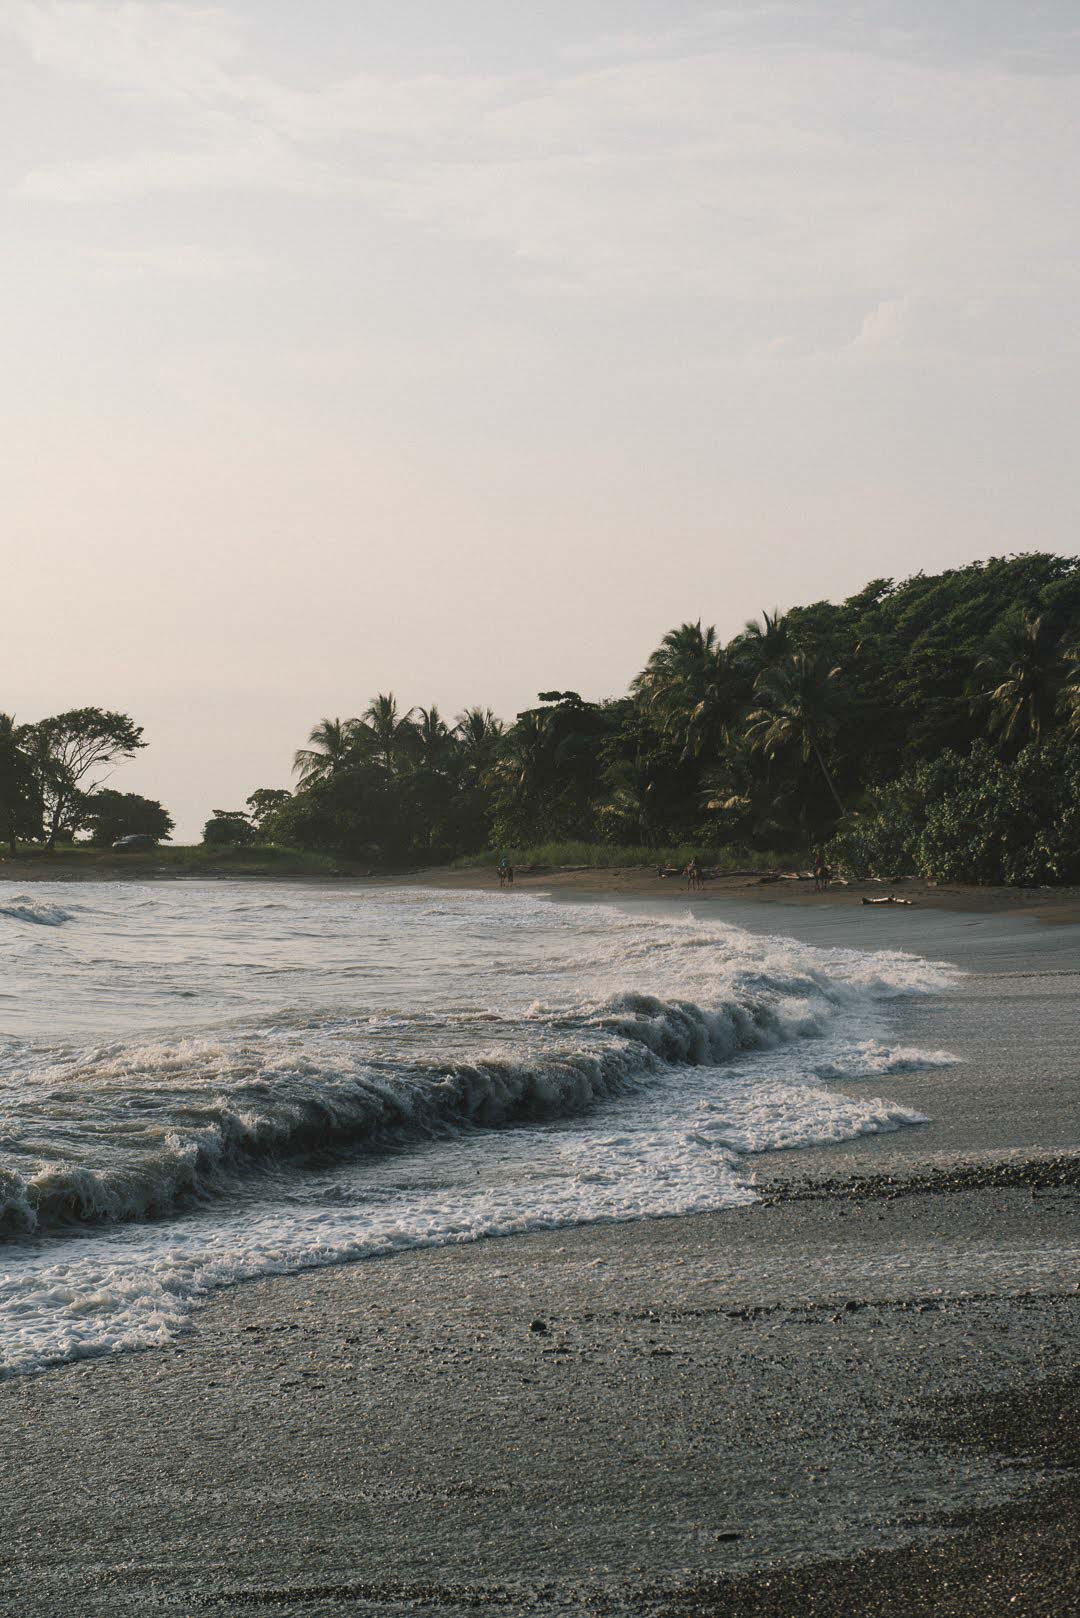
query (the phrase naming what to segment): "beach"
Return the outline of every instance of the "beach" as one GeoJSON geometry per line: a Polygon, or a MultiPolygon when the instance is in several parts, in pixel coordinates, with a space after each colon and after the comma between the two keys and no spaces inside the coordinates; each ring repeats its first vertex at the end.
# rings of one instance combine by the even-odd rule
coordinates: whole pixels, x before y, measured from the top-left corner
{"type": "MultiPolygon", "coordinates": [[[[656,868],[636,866],[544,867],[516,867],[515,891],[606,899],[663,899],[672,903],[725,903],[806,906],[813,909],[856,906],[891,895],[909,902],[912,908],[976,914],[1023,914],[1062,924],[1080,923],[1080,889],[1070,885],[1031,887],[932,881],[909,876],[893,882],[876,878],[835,880],[824,893],[815,893],[812,873],[808,870],[773,873],[749,870],[708,878],[701,889],[691,894],[682,875],[660,876],[656,868]]],[[[326,870],[305,870],[302,855],[287,855],[270,863],[259,857],[267,852],[168,848],[132,855],[79,847],[51,858],[40,853],[16,857],[0,854],[0,883],[235,880],[281,881],[291,884],[332,880],[356,888],[413,885],[448,891],[483,892],[499,889],[496,866],[441,866],[406,872],[375,874],[344,863],[326,870]]]]}
{"type": "Polygon", "coordinates": [[[190,1337],[172,1350],[73,1366],[0,1387],[5,1432],[4,1581],[13,1614],[272,1610],[291,1612],[547,1612],[1066,1613],[1075,1561],[1075,1498],[1061,1469],[1076,1462],[1075,1297],[1046,1255],[1067,1238],[1069,1189],[1054,1175],[1040,1190],[934,1191],[899,1198],[847,1193],[702,1218],[599,1227],[440,1250],[250,1285],[208,1306],[190,1337]],[[918,1254],[922,1269],[909,1279],[902,1261],[918,1254]]]}
{"type": "MultiPolygon", "coordinates": [[[[949,1045],[957,1066],[899,1065],[873,1082],[923,1124],[755,1156],[754,1201],[713,1212],[596,1223],[403,1250],[387,1257],[256,1279],[211,1296],[164,1348],[78,1361],[0,1382],[5,1489],[0,1500],[0,1610],[29,1615],[270,1611],[286,1613],[703,1613],[852,1615],[1066,1613],[1076,1584],[1075,1433],[1077,1314],[1075,985],[1080,977],[1078,930],[1023,915],[863,909],[733,900],[724,913],[753,935],[803,937],[813,946],[866,948],[866,926],[878,926],[877,946],[955,962],[965,974],[899,1010],[898,1038],[949,1045]]],[[[647,920],[656,904],[631,895],[620,903],[647,920]]]]}
{"type": "MultiPolygon", "coordinates": [[[[565,896],[647,899],[664,899],[672,903],[802,906],[812,909],[859,907],[872,912],[875,907],[862,900],[878,901],[890,895],[910,903],[912,908],[984,915],[1023,914],[1062,924],[1080,923],[1080,889],[1068,886],[1031,888],[932,881],[911,877],[892,882],[875,878],[833,881],[824,893],[815,892],[812,871],[790,871],[777,875],[752,870],[709,878],[701,889],[691,893],[683,875],[659,876],[657,870],[640,867],[583,867],[579,868],[520,868],[515,871],[515,889],[565,896]]],[[[411,882],[448,890],[483,891],[499,885],[495,868],[440,868],[410,876],[411,882]]]]}

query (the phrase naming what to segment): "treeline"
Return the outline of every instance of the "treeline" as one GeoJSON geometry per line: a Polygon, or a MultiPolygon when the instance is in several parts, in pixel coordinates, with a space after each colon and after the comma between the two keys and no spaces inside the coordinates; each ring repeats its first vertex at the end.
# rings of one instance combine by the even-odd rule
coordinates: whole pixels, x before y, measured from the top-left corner
{"type": "Polygon", "coordinates": [[[125,714],[90,707],[72,710],[31,723],[18,724],[12,715],[0,712],[0,838],[14,855],[20,842],[38,843],[48,851],[84,832],[96,846],[107,846],[124,835],[143,835],[157,840],[169,838],[174,822],[160,803],[133,793],[121,793],[104,786],[98,777],[121,759],[130,758],[145,745],[142,728],[125,714]]]}
{"type": "Polygon", "coordinates": [[[1027,882],[1080,880],[1077,792],[1080,782],[1080,561],[1029,553],[908,580],[877,579],[840,605],[827,602],[765,614],[725,644],[700,623],[685,623],[664,637],[624,696],[592,703],[573,691],[549,690],[507,726],[482,706],[447,721],[434,705],[402,712],[392,694],[377,696],[358,717],[320,720],[295,758],[296,789],[258,789],[242,811],[216,811],[203,834],[211,843],[268,841],[391,865],[557,841],[803,851],[825,844],[852,870],[1027,882]]]}

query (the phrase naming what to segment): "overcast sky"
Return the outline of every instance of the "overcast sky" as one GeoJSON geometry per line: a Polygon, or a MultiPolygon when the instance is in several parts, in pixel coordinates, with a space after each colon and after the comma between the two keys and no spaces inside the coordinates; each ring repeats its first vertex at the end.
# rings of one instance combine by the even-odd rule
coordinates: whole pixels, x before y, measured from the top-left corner
{"type": "Polygon", "coordinates": [[[354,715],[379,689],[453,713],[480,701],[509,717],[552,684],[596,697],[621,691],[669,626],[701,615],[728,636],[759,609],[851,594],[866,581],[1018,550],[1076,551],[1080,231],[1076,203],[1080,10],[1074,0],[877,0],[713,5],[676,0],[240,0],[216,5],[147,0],[2,0],[0,7],[0,440],[3,537],[0,705],[25,720],[84,703],[124,709],[145,725],[150,747],[113,784],[163,798],[190,839],[211,809],[237,807],[254,786],[287,784],[291,754],[320,715],[354,715]]]}

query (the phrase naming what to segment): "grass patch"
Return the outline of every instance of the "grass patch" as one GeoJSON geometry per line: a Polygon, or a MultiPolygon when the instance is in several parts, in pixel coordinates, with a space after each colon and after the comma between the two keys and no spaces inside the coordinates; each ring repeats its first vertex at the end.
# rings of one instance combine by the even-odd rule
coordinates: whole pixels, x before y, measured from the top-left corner
{"type": "Polygon", "coordinates": [[[221,876],[281,876],[366,874],[367,869],[325,854],[265,845],[244,847],[192,845],[164,846],[144,852],[123,852],[80,845],[62,845],[50,853],[39,847],[22,847],[16,856],[0,855],[0,880],[23,879],[86,880],[137,877],[217,875],[221,876]]]}

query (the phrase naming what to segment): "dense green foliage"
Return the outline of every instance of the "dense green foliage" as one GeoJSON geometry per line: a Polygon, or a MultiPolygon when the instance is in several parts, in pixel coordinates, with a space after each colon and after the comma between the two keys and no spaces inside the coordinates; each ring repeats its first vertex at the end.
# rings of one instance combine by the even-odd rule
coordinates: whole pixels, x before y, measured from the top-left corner
{"type": "Polygon", "coordinates": [[[70,842],[81,829],[94,828],[94,835],[104,841],[108,833],[97,828],[112,813],[114,827],[121,804],[133,823],[113,832],[116,837],[130,832],[166,837],[173,824],[161,805],[135,795],[104,791],[102,781],[92,779],[121,759],[131,757],[144,746],[141,728],[126,714],[88,707],[67,711],[30,724],[16,725],[12,716],[0,713],[0,833],[14,853],[17,840],[42,841],[51,852],[59,842],[70,842]]]}
{"type": "Polygon", "coordinates": [[[1004,760],[980,741],[966,756],[948,750],[937,759],[913,767],[894,783],[871,790],[864,812],[844,826],[831,844],[834,857],[856,875],[918,872],[933,879],[1030,885],[1080,882],[1080,746],[1061,737],[1046,743],[1029,742],[1013,760],[1004,760]]]}
{"type": "Polygon", "coordinates": [[[321,720],[295,758],[297,790],[260,789],[248,801],[255,834],[283,845],[332,851],[381,865],[566,843],[639,847],[662,863],[664,849],[690,847],[743,851],[745,859],[777,847],[805,851],[831,840],[835,854],[861,867],[1012,881],[1063,880],[1076,869],[1076,826],[1065,783],[1076,781],[1080,717],[1080,562],[1044,553],[1001,558],[898,584],[880,578],[840,605],[827,602],[764,615],[725,645],[702,623],[683,624],[664,637],[624,697],[592,703],[573,691],[551,690],[505,727],[486,709],[470,709],[449,727],[434,706],[401,712],[392,694],[379,694],[359,718],[321,720]]]}
{"type": "MultiPolygon", "coordinates": [[[[630,858],[663,865],[693,851],[706,865],[759,864],[780,848],[801,856],[827,845],[834,860],[857,872],[916,872],[944,879],[1024,883],[1080,880],[1080,560],[1026,553],[896,583],[880,578],[840,605],[826,602],[763,615],[725,645],[702,623],[685,623],[666,634],[624,696],[592,703],[573,691],[549,690],[507,726],[479,706],[447,723],[435,705],[402,712],[392,694],[377,695],[359,717],[322,719],[294,758],[295,787],[256,788],[241,809],[214,812],[204,828],[204,852],[290,850],[370,870],[512,850],[547,863],[585,863],[630,858]]],[[[142,731],[127,715],[86,707],[22,726],[0,713],[0,840],[55,848],[87,831],[101,845],[133,832],[166,838],[172,822],[161,804],[103,786],[110,765],[143,747],[142,731]]]]}
{"type": "Polygon", "coordinates": [[[203,830],[203,843],[210,846],[246,847],[255,843],[257,836],[256,829],[249,815],[241,811],[214,810],[212,816],[205,824],[203,830]]]}
{"type": "Polygon", "coordinates": [[[168,840],[174,827],[174,822],[161,803],[134,793],[123,793],[103,788],[90,795],[85,806],[83,824],[90,834],[90,842],[96,847],[107,847],[124,836],[137,835],[148,836],[158,840],[168,840]]]}

